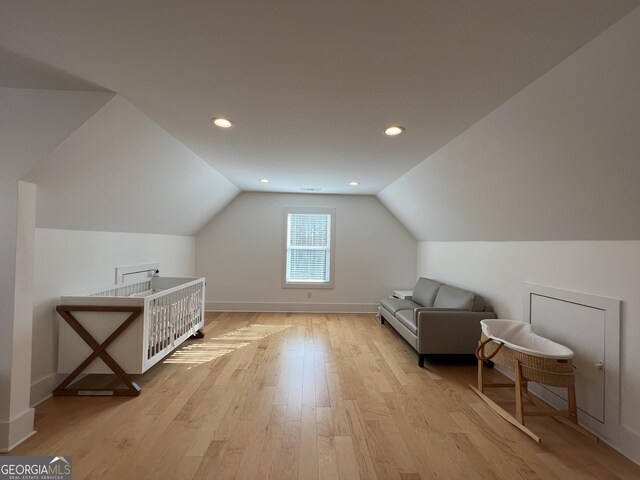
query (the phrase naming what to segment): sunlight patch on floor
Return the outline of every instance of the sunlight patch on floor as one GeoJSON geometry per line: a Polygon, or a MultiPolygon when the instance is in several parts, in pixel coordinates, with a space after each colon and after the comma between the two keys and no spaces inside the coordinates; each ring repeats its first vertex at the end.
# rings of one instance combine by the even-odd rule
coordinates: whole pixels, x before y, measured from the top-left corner
{"type": "Polygon", "coordinates": [[[277,325],[253,324],[224,334],[216,337],[208,338],[197,343],[192,343],[176,351],[166,359],[163,363],[168,364],[187,364],[192,366],[189,368],[213,361],[225,355],[236,351],[249,345],[253,342],[261,340],[269,336],[282,331],[290,327],[292,325],[277,325]]]}

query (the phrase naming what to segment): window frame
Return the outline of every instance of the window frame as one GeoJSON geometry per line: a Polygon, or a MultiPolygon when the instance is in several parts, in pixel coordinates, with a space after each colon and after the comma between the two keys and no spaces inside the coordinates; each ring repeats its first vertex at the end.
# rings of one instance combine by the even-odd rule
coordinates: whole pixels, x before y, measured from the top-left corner
{"type": "Polygon", "coordinates": [[[283,230],[282,244],[283,248],[282,263],[282,288],[291,289],[333,289],[335,282],[335,237],[336,209],[333,207],[303,207],[285,206],[283,209],[283,230]],[[330,226],[329,257],[329,282],[287,282],[287,262],[288,244],[287,240],[288,228],[288,215],[297,213],[304,214],[319,214],[330,215],[330,226]]]}

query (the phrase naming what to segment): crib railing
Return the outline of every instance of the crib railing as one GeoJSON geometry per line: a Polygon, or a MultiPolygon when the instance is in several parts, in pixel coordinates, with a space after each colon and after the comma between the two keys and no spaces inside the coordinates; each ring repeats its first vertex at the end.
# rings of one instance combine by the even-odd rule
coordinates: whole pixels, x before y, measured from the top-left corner
{"type": "Polygon", "coordinates": [[[89,294],[89,296],[110,297],[128,297],[132,295],[140,294],[152,290],[152,279],[150,278],[147,280],[135,283],[118,285],[111,288],[105,289],[89,294]]]}
{"type": "Polygon", "coordinates": [[[205,281],[202,277],[187,283],[159,291],[159,292],[145,297],[144,301],[145,327],[145,338],[146,354],[144,360],[144,371],[159,361],[186,338],[196,333],[204,325],[204,305],[205,281]]]}

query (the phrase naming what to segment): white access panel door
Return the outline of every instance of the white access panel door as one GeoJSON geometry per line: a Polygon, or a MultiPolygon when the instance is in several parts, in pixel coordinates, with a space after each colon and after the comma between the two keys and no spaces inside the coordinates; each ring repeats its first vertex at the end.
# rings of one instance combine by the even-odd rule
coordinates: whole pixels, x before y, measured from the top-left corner
{"type": "MultiPolygon", "coordinates": [[[[575,355],[574,362],[576,369],[576,392],[578,409],[598,421],[604,423],[605,409],[605,327],[606,313],[603,309],[533,293],[530,298],[531,325],[535,333],[564,345],[573,350],[575,355]]],[[[542,387],[556,396],[556,402],[561,399],[567,402],[567,388],[542,387]]],[[[564,402],[562,408],[567,408],[564,402]]]]}
{"type": "Polygon", "coordinates": [[[153,276],[159,269],[159,263],[151,263],[147,264],[143,264],[137,265],[116,267],[115,271],[116,277],[115,283],[117,284],[141,282],[153,276]]]}

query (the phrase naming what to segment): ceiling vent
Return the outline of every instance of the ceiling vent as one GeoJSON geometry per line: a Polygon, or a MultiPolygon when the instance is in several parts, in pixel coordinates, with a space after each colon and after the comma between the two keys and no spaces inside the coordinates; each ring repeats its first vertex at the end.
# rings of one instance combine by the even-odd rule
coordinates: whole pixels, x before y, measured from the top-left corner
{"type": "Polygon", "coordinates": [[[300,190],[304,192],[310,193],[311,192],[320,192],[322,188],[318,187],[301,187],[300,190]]]}

